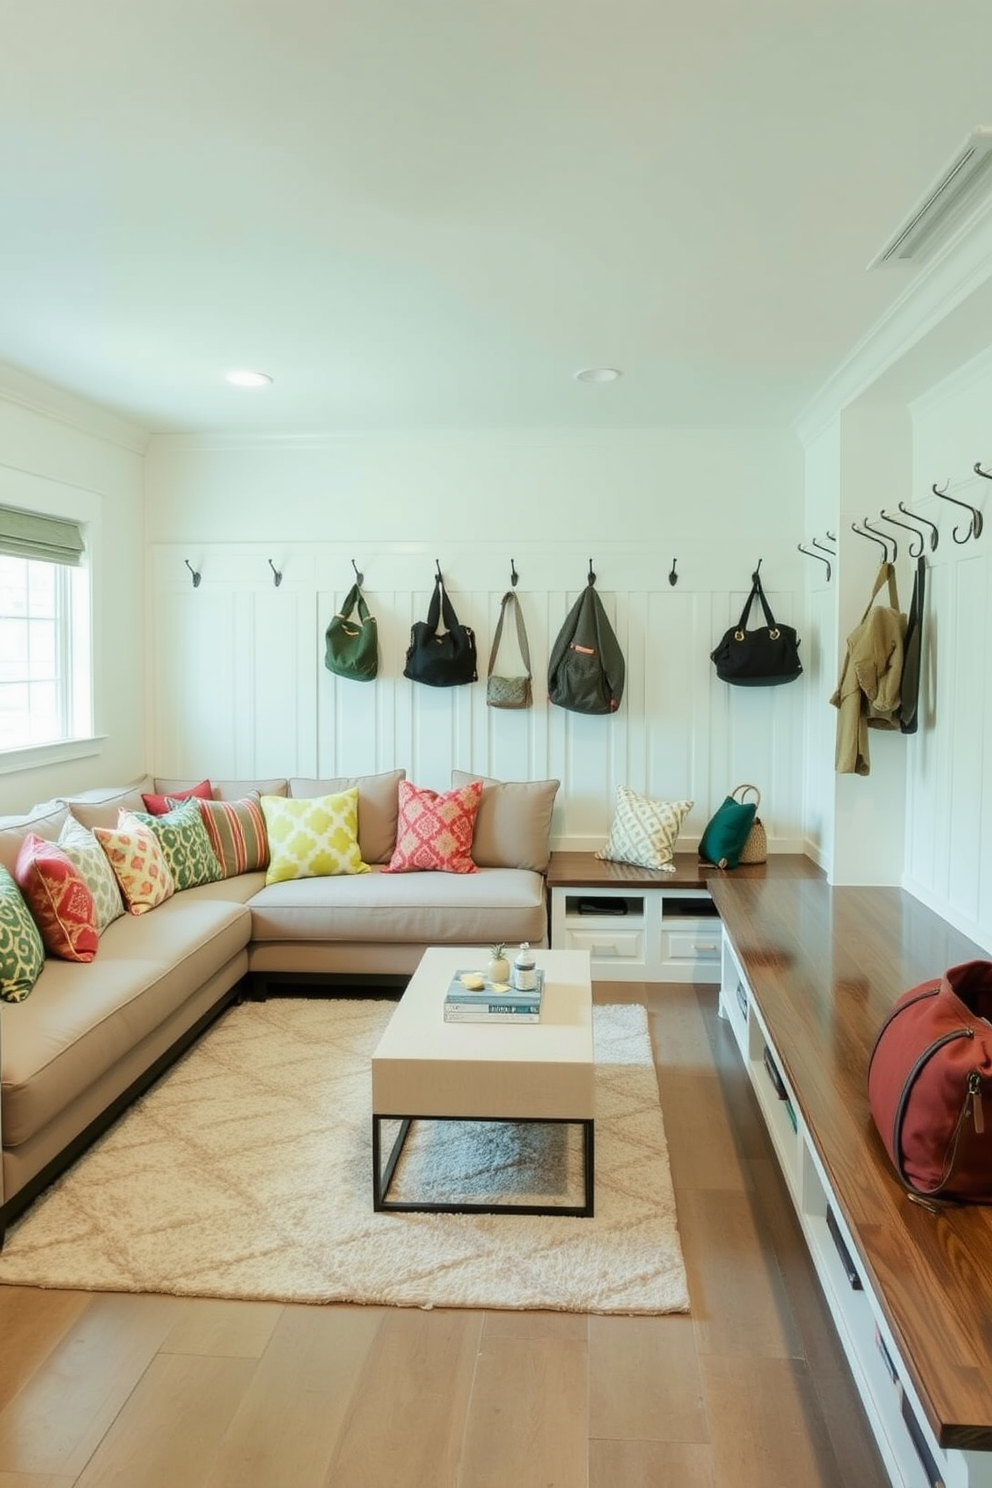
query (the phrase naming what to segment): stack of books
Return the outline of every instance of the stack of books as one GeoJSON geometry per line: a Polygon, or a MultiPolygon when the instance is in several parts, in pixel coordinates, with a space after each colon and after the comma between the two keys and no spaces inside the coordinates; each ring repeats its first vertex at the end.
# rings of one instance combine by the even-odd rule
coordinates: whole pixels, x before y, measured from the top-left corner
{"type": "Polygon", "coordinates": [[[444,1009],[444,1022],[514,1023],[536,1023],[540,1021],[544,976],[543,970],[537,969],[537,987],[532,991],[520,991],[503,984],[493,984],[486,978],[481,989],[467,989],[461,978],[469,973],[457,972],[453,978],[445,998],[444,1009]]]}

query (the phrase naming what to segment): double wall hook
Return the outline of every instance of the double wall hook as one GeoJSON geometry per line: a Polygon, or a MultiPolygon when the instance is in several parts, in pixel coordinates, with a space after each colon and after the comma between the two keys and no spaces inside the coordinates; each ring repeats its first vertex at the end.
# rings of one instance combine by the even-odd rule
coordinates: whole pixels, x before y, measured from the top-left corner
{"type": "Polygon", "coordinates": [[[894,563],[897,559],[898,555],[898,545],[897,540],[893,537],[889,537],[884,532],[880,532],[870,524],[867,517],[862,520],[862,526],[866,529],[868,533],[873,533],[876,538],[881,538],[886,545],[885,551],[886,557],[886,561],[894,563]],[[892,555],[890,560],[888,554],[888,545],[890,542],[892,546],[892,555]]]}
{"type": "Polygon", "coordinates": [[[364,585],[364,574],[358,569],[354,559],[352,559],[351,563],[356,576],[356,580],[360,588],[364,585]]]}
{"type": "Polygon", "coordinates": [[[587,583],[591,586],[595,584],[597,580],[597,577],[593,570],[591,557],[589,560],[589,569],[587,579],[587,583]]]}
{"type": "Polygon", "coordinates": [[[194,589],[199,587],[202,577],[201,573],[193,568],[188,559],[184,560],[185,565],[189,570],[192,576],[192,585],[194,589]]]}
{"type": "MultiPolygon", "coordinates": [[[[814,537],[812,540],[813,547],[817,548],[833,557],[836,556],[836,549],[821,543],[814,537]]],[[[824,534],[832,542],[836,542],[836,536],[828,531],[824,534]]]]}
{"type": "MultiPolygon", "coordinates": [[[[826,577],[828,583],[830,582],[832,570],[829,558],[821,557],[819,553],[814,552],[806,548],[801,543],[797,545],[798,551],[819,561],[825,564],[827,572],[826,577]]],[[[816,539],[812,539],[815,546],[823,546],[816,543],[816,539]]]]}
{"type": "MultiPolygon", "coordinates": [[[[981,512],[969,504],[949,495],[933,484],[932,489],[933,493],[941,499],[952,502],[970,513],[970,520],[963,534],[959,536],[957,526],[953,529],[952,536],[955,543],[962,545],[970,539],[980,537],[983,525],[983,518],[981,512]]],[[[980,473],[976,467],[976,473],[980,473]]]]}
{"type": "Polygon", "coordinates": [[[677,559],[673,558],[672,567],[668,575],[669,584],[674,587],[677,584],[679,576],[676,570],[677,559]]]}
{"type": "Polygon", "coordinates": [[[519,575],[515,567],[514,561],[511,557],[511,587],[516,588],[519,579],[519,575]]]}
{"type": "Polygon", "coordinates": [[[436,559],[436,580],[443,585],[443,578],[442,573],[440,567],[439,560],[436,559]]]}
{"type": "Polygon", "coordinates": [[[274,587],[278,588],[281,585],[283,577],[283,573],[275,568],[275,565],[270,557],[268,561],[269,566],[272,571],[274,587]]]}
{"type": "MultiPolygon", "coordinates": [[[[919,533],[924,539],[929,538],[929,545],[932,552],[937,550],[939,539],[939,532],[936,524],[924,517],[910,511],[901,500],[897,504],[898,508],[903,514],[911,517],[914,522],[921,523],[930,530],[928,534],[919,533]]],[[[913,554],[914,557],[920,554],[913,554]]]]}
{"type": "Polygon", "coordinates": [[[866,531],[855,522],[852,522],[851,527],[854,532],[864,537],[880,546],[883,550],[883,561],[889,561],[888,556],[888,540],[878,535],[872,535],[871,530],[866,531]]]}
{"type": "Polygon", "coordinates": [[[924,534],[917,529],[888,514],[883,509],[880,513],[880,519],[900,527],[904,530],[911,532],[913,539],[919,540],[919,548],[914,547],[912,539],[908,545],[908,552],[910,557],[917,558],[921,556],[924,550],[924,534]]]}

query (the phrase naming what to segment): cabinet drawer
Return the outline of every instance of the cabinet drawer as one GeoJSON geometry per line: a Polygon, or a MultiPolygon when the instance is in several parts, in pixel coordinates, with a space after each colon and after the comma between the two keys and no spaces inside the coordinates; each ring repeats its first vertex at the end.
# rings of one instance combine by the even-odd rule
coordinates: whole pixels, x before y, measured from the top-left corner
{"type": "Polygon", "coordinates": [[[634,927],[619,929],[612,923],[601,927],[585,926],[579,929],[568,923],[566,930],[566,944],[569,949],[588,950],[593,961],[620,960],[644,963],[644,934],[642,928],[634,927]]]}
{"type": "Polygon", "coordinates": [[[667,962],[699,963],[700,962],[719,962],[721,951],[720,921],[701,921],[698,925],[680,925],[678,929],[666,927],[662,936],[662,959],[667,962]]]}

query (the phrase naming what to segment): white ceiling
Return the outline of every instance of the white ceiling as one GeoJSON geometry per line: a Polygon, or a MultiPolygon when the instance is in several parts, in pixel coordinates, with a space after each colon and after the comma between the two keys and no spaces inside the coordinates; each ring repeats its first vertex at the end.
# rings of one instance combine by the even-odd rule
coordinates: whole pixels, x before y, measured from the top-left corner
{"type": "Polygon", "coordinates": [[[789,422],[919,270],[905,263],[868,273],[864,266],[974,125],[991,122],[992,4],[985,0],[351,0],[0,0],[0,361],[95,400],[154,432],[223,430],[298,433],[383,429],[789,422]],[[235,392],[222,379],[232,366],[261,368],[276,379],[265,392],[235,392]],[[575,369],[604,364],[623,368],[622,381],[605,387],[576,383],[575,369]]]}

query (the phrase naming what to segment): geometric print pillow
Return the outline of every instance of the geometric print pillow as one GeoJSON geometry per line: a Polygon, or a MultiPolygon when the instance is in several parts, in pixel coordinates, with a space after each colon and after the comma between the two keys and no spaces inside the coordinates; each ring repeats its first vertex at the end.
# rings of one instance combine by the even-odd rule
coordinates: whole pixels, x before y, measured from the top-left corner
{"type": "Polygon", "coordinates": [[[129,813],[121,809],[117,828],[93,827],[93,833],[107,857],[116,877],[128,911],[135,916],[146,913],[172,896],[175,890],[171,873],[155,834],[144,824],[133,819],[126,821],[129,813]]]}
{"type": "Polygon", "coordinates": [[[111,922],[125,914],[125,908],[118,883],[105,853],[91,831],[70,815],[61,829],[58,844],[80,873],[93,898],[97,934],[102,935],[111,922]]]}
{"type": "Polygon", "coordinates": [[[682,823],[694,803],[686,800],[672,802],[645,797],[624,786],[617,788],[614,815],[607,843],[603,849],[594,854],[597,859],[615,861],[674,873],[673,853],[682,823]]]}
{"type": "Polygon", "coordinates": [[[201,816],[197,799],[188,798],[161,815],[121,811],[119,819],[120,826],[136,823],[148,827],[159,842],[177,892],[219,880],[222,876],[221,866],[213,849],[201,816]]]}
{"type": "Polygon", "coordinates": [[[313,798],[292,798],[266,794],[261,796],[260,803],[265,823],[270,858],[265,880],[267,884],[310,877],[369,873],[369,866],[362,860],[358,842],[358,789],[354,787],[339,793],[313,798]]]}
{"type": "Polygon", "coordinates": [[[8,1002],[21,1002],[28,996],[44,967],[44,950],[40,934],[21,893],[9,871],[0,864],[0,1000],[8,1002]]]}
{"type": "Polygon", "coordinates": [[[99,945],[93,898],[77,867],[57,844],[29,832],[24,835],[17,857],[14,876],[40,932],[46,952],[53,957],[71,961],[91,962],[99,945]]]}
{"type": "Polygon", "coordinates": [[[390,862],[382,869],[384,873],[419,871],[438,871],[461,874],[475,874],[477,869],[471,855],[475,825],[483,788],[482,779],[475,779],[466,785],[441,793],[400,780],[398,788],[399,811],[396,846],[390,862]]]}
{"type": "Polygon", "coordinates": [[[269,851],[264,817],[261,809],[259,792],[253,792],[241,800],[231,801],[198,800],[198,807],[214,852],[221,865],[224,878],[266,868],[269,862],[269,851]]]}

